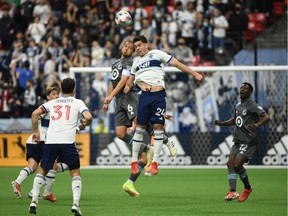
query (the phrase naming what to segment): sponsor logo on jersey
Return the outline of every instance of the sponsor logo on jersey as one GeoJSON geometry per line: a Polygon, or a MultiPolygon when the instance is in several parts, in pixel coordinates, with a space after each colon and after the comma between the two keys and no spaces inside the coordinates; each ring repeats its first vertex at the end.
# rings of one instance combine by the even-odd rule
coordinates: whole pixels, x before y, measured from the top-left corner
{"type": "MultiPolygon", "coordinates": [[[[110,143],[104,149],[100,151],[100,153],[96,158],[96,164],[99,165],[130,165],[131,163],[131,151],[127,144],[121,140],[117,138],[113,138],[115,139],[110,143]]],[[[191,165],[192,161],[191,156],[187,156],[178,139],[176,135],[174,135],[168,139],[173,139],[175,145],[177,149],[177,155],[174,157],[170,156],[170,153],[167,147],[164,144],[161,151],[159,159],[159,164],[164,165],[191,165]]]]}
{"type": "Polygon", "coordinates": [[[277,143],[273,145],[273,147],[268,150],[266,154],[263,158],[262,161],[264,165],[287,165],[287,161],[288,145],[288,135],[286,135],[282,137],[281,138],[277,143]]]}

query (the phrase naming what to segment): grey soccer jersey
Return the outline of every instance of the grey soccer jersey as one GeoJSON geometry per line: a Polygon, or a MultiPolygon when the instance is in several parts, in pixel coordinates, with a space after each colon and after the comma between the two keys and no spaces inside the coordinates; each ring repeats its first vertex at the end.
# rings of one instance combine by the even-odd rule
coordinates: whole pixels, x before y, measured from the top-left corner
{"type": "MultiPolygon", "coordinates": [[[[115,88],[121,79],[122,75],[125,76],[129,77],[130,75],[131,67],[133,62],[133,58],[131,57],[127,58],[125,58],[116,60],[113,64],[112,67],[111,75],[110,79],[112,83],[113,87],[113,89],[115,88]]],[[[124,94],[122,91],[118,93],[120,94],[115,95],[117,96],[115,97],[119,97],[124,94]]]]}
{"type": "Polygon", "coordinates": [[[234,137],[234,143],[253,145],[257,144],[258,140],[257,130],[253,131],[249,130],[247,126],[250,124],[254,124],[259,121],[259,117],[264,111],[265,113],[264,109],[255,102],[250,98],[246,100],[241,104],[240,101],[235,107],[235,116],[236,120],[235,122],[236,126],[233,133],[234,137]]]}
{"type": "MultiPolygon", "coordinates": [[[[137,114],[138,100],[138,95],[134,92],[132,91],[127,94],[123,93],[123,91],[122,91],[116,95],[116,100],[115,121],[115,126],[128,126],[128,127],[132,126],[132,121],[137,114]]],[[[114,89],[117,85],[121,79],[122,76],[130,76],[130,72],[133,61],[132,57],[128,58],[119,59],[112,65],[111,80],[114,89]]]]}

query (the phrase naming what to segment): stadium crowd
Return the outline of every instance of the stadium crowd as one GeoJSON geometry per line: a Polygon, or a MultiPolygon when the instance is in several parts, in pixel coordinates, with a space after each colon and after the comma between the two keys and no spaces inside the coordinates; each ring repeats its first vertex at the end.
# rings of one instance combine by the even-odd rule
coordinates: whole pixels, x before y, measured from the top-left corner
{"type": "MultiPolygon", "coordinates": [[[[260,1],[242,0],[182,0],[178,1],[170,0],[131,1],[123,0],[16,0],[0,0],[0,118],[11,118],[30,117],[32,112],[45,97],[45,88],[59,81],[69,71],[69,67],[83,67],[87,66],[96,67],[111,67],[113,61],[119,57],[119,48],[125,39],[130,39],[137,35],[145,35],[154,48],[160,49],[170,53],[187,65],[197,65],[201,62],[215,64],[215,55],[223,53],[228,39],[237,45],[238,50],[242,48],[243,33],[247,30],[249,20],[247,14],[253,12],[264,12],[268,21],[271,16],[273,0],[260,1]],[[122,9],[131,12],[134,23],[124,29],[116,26],[114,20],[116,12],[122,9]]],[[[102,78],[96,75],[89,78],[92,88],[88,90],[93,114],[97,117],[97,110],[100,110],[106,84],[102,78]]]]}

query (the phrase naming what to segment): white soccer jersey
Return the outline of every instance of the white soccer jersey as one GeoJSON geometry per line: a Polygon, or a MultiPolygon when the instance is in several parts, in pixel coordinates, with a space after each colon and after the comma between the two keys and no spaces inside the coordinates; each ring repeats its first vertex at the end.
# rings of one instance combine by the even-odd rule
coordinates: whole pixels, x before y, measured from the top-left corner
{"type": "Polygon", "coordinates": [[[82,100],[77,99],[73,97],[61,97],[59,98],[45,103],[41,106],[42,110],[46,113],[50,113],[50,121],[48,130],[47,135],[46,144],[53,144],[57,143],[64,144],[70,144],[75,142],[76,130],[78,118],[78,115],[83,113],[84,111],[88,111],[87,107],[82,100]]]}
{"type": "MultiPolygon", "coordinates": [[[[46,137],[49,124],[50,118],[49,114],[48,113],[46,114],[41,115],[39,121],[38,119],[38,124],[40,136],[40,141],[44,141],[44,142],[46,141],[46,137]]],[[[26,143],[33,144],[37,144],[37,143],[33,141],[32,137],[32,133],[27,140],[26,143]]]]}
{"type": "Polygon", "coordinates": [[[165,89],[165,84],[164,79],[165,73],[163,67],[163,63],[169,63],[169,62],[172,58],[172,56],[160,50],[154,49],[155,50],[150,50],[145,56],[141,57],[140,56],[135,58],[131,69],[131,75],[135,76],[135,83],[139,86],[142,81],[152,86],[161,86],[165,89]]]}

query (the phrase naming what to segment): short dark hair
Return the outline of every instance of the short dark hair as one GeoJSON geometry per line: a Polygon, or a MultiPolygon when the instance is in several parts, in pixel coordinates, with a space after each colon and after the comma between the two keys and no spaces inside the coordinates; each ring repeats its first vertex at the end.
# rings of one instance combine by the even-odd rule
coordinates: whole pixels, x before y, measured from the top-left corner
{"type": "Polygon", "coordinates": [[[251,84],[247,82],[243,82],[242,84],[244,85],[248,85],[251,91],[251,93],[252,93],[254,89],[252,85],[253,84],[251,84]]]}
{"type": "Polygon", "coordinates": [[[143,35],[139,35],[141,36],[137,36],[133,39],[133,43],[140,41],[143,43],[148,43],[147,38],[143,35]]]}
{"type": "Polygon", "coordinates": [[[65,78],[61,83],[61,87],[62,93],[66,94],[70,94],[73,93],[75,86],[75,80],[71,78],[65,78]]]}

